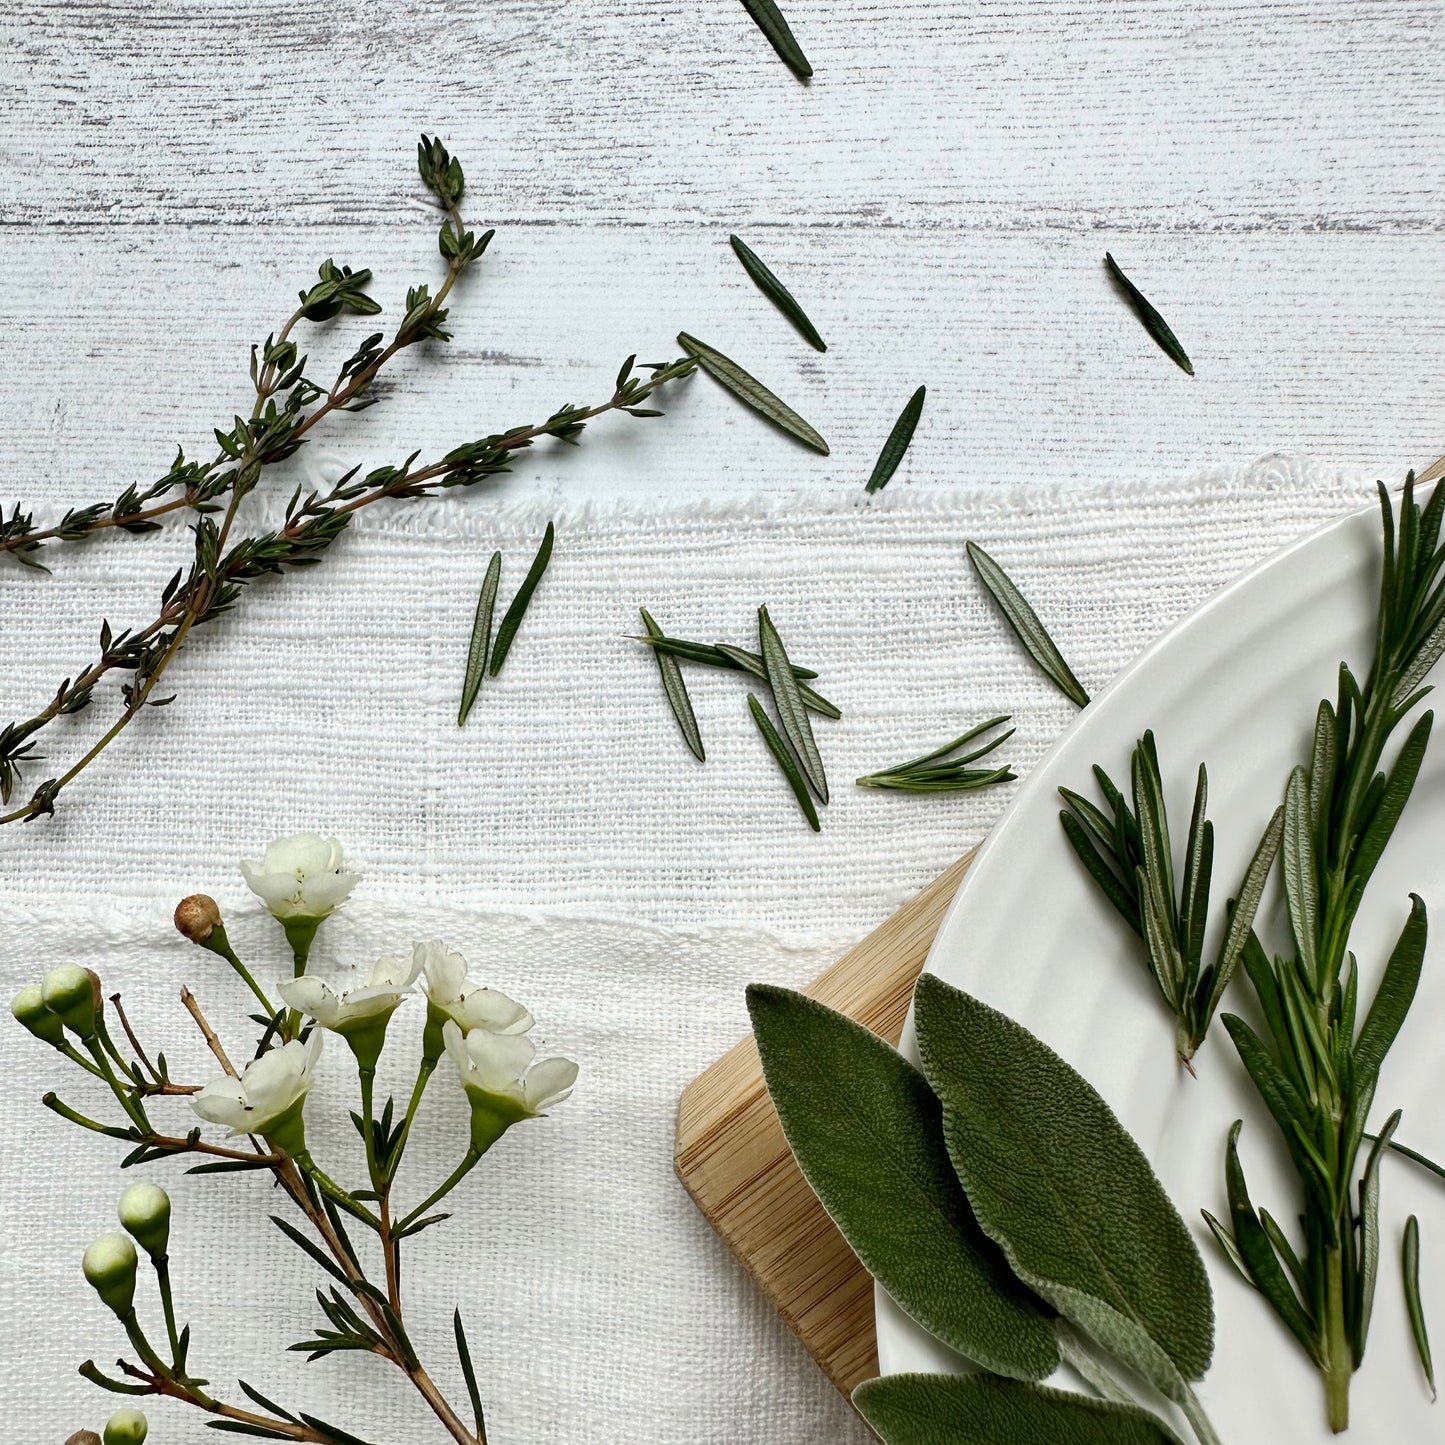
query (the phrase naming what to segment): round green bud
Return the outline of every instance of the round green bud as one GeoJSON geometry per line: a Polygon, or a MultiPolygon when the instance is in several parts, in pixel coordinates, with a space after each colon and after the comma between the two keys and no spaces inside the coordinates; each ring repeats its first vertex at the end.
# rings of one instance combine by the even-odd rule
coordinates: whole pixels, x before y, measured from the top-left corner
{"type": "Polygon", "coordinates": [[[148,1422],[146,1416],[139,1410],[127,1408],[118,1411],[111,1416],[105,1427],[103,1445],[142,1445],[148,1434],[148,1422]]]}
{"type": "Polygon", "coordinates": [[[63,1042],[64,1027],[60,1018],[45,1006],[42,988],[37,983],[21,989],[12,999],[11,1010],[13,1017],[36,1037],[49,1044],[58,1046],[63,1042]]]}
{"type": "Polygon", "coordinates": [[[167,1250],[171,1210],[171,1202],[165,1190],[150,1182],[139,1182],[129,1186],[121,1195],[118,1206],[119,1221],[128,1234],[153,1257],[164,1256],[167,1250]]]}
{"type": "Polygon", "coordinates": [[[130,1313],[133,1303],[137,1270],[137,1255],[134,1243],[127,1235],[114,1232],[100,1236],[84,1251],[83,1270],[87,1281],[94,1287],[104,1303],[122,1318],[130,1313]]]}
{"type": "Polygon", "coordinates": [[[56,966],[46,977],[42,985],[42,999],[45,1006],[83,1039],[93,1036],[100,1005],[100,983],[95,973],[74,964],[56,966]]]}

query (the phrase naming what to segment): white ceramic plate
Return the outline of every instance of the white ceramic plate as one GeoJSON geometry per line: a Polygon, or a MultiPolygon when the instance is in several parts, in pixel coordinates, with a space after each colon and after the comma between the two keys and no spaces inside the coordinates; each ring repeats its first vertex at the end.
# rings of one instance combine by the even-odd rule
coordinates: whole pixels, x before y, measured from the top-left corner
{"type": "MultiPolygon", "coordinates": [[[[1227,1218],[1221,1174],[1225,1137],[1234,1118],[1245,1119],[1241,1150],[1254,1201],[1285,1221],[1296,1215],[1296,1191],[1269,1120],[1250,1093],[1224,1029],[1214,1027],[1190,1080],[1173,1060],[1173,1033],[1135,942],[1078,864],[1058,824],[1060,784],[1093,797],[1092,763],[1126,781],[1132,742],[1148,727],[1156,734],[1171,813],[1184,828],[1198,762],[1207,763],[1216,833],[1215,899],[1232,893],[1293,764],[1305,758],[1318,699],[1334,695],[1338,663],[1347,659],[1361,677],[1367,665],[1380,553],[1378,514],[1372,510],[1331,525],[1241,578],[1151,647],[1090,705],[1032,774],[982,848],[936,938],[927,968],[1024,1023],[1095,1084],[1145,1151],[1198,1240],[1214,1289],[1218,1333],[1214,1363],[1199,1392],[1226,1445],[1309,1445],[1330,1440],[1319,1377],[1268,1307],[1225,1263],[1198,1214],[1201,1206],[1227,1218]]],[[[1376,873],[1351,941],[1360,959],[1364,1001],[1418,891],[1432,911],[1434,927],[1419,995],[1379,1083],[1376,1123],[1396,1106],[1405,1110],[1399,1137],[1437,1159],[1445,1155],[1445,737],[1437,733],[1409,807],[1376,873]]],[[[1351,1439],[1361,1445],[1402,1445],[1445,1440],[1445,1402],[1433,1409],[1415,1359],[1400,1284],[1399,1239],[1408,1213],[1421,1217],[1424,1307],[1445,1367],[1445,1187],[1394,1157],[1384,1162],[1380,1280],[1367,1356],[1353,1383],[1351,1439]]],[[[961,1364],[878,1293],[879,1355],[883,1372],[962,1369],[961,1364]]],[[[1280,923],[1280,900],[1271,893],[1261,915],[1267,944],[1280,923]]]]}

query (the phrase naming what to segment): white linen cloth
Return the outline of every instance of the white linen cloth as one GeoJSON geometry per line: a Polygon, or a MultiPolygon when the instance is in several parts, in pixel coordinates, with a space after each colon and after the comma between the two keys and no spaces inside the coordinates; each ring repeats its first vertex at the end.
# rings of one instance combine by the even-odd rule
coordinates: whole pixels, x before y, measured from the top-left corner
{"type": "MultiPolygon", "coordinates": [[[[1073,713],[1034,672],[966,568],[964,539],[986,545],[1029,594],[1086,685],[1095,687],[1208,592],[1315,524],[1371,499],[1367,479],[1285,457],[1152,490],[894,491],[753,506],[585,510],[559,516],[557,553],[500,680],[486,682],[466,730],[454,725],[472,606],[491,549],[504,550],[503,601],[518,583],[547,518],[535,512],[489,512],[483,497],[367,518],[314,573],[258,587],[242,608],[197,639],[172,674],[178,701],[140,721],[66,797],[57,818],[0,831],[0,982],[11,992],[63,959],[94,965],[182,1076],[207,1076],[208,1059],[174,994],[188,980],[238,1049],[246,996],[222,966],[170,930],[169,909],[187,891],[214,892],[250,956],[275,942],[234,867],[274,834],[312,828],[339,835],[366,875],[356,898],[323,933],[318,959],[337,974],[422,937],[443,936],[471,957],[477,975],[533,1007],[549,1046],[581,1061],[578,1093],[547,1120],[517,1128],[454,1198],[457,1217],[416,1241],[407,1273],[420,1350],[460,1398],[448,1342],[452,1303],[461,1303],[475,1346],[495,1445],[830,1445],[867,1439],[693,1209],[671,1174],[671,1120],[680,1088],[746,1030],[742,988],[752,977],[800,985],[982,834],[1010,789],[956,798],[901,798],[853,789],[851,778],[931,747],[994,713],[1011,713],[1019,730],[1000,755],[1026,770],[1073,713]],[[700,769],[684,749],[645,649],[624,639],[645,604],[676,634],[749,644],[764,600],[792,650],[846,714],[817,728],[836,798],[813,837],[753,731],[739,677],[687,669],[709,761],[700,769]]],[[[8,1227],[0,1284],[9,1353],[0,1404],[37,1441],[104,1419],[109,1403],[71,1373],[81,1358],[112,1359],[124,1341],[78,1272],[83,1245],[113,1222],[119,1146],[59,1123],[37,1101],[52,1086],[77,1106],[103,1107],[57,1057],[12,1027],[0,1059],[8,1227]]],[[[176,1187],[179,1299],[196,1328],[195,1361],[223,1392],[238,1372],[272,1395],[379,1440],[428,1439],[404,1381],[368,1358],[304,1366],[282,1351],[316,1322],[311,1269],[260,1217],[273,1204],[253,1177],[186,1178],[172,1165],[156,1174],[176,1187]]],[[[17,716],[86,653],[98,617],[138,618],[184,541],[117,541],[61,554],[55,579],[0,575],[2,709],[17,716]]],[[[417,1142],[412,1187],[429,1188],[460,1152],[462,1100],[444,1061],[428,1104],[440,1124],[417,1142]]],[[[350,1061],[332,1039],[314,1112],[344,1120],[350,1061]]],[[[350,1127],[317,1130],[317,1155],[356,1178],[350,1127]]],[[[199,1437],[185,1410],[160,1404],[152,1413],[157,1442],[199,1437]]]]}

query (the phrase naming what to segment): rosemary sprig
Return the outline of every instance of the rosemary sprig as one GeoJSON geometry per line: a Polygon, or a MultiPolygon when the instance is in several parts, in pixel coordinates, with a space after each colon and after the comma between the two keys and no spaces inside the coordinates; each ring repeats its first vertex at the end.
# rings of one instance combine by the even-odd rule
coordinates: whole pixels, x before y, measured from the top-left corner
{"type": "Polygon", "coordinates": [[[749,693],[747,699],[749,710],[766,746],[778,764],[810,827],[815,832],[821,831],[818,815],[810,794],[808,781],[804,777],[790,748],[779,733],[755,695],[749,693]]]}
{"type": "Polygon", "coordinates": [[[786,286],[737,235],[733,234],[729,238],[731,247],[750,278],[807,342],[820,352],[827,352],[827,347],[816,328],[786,286]]]}
{"type": "Polygon", "coordinates": [[[1194,372],[1193,364],[1169,326],[1160,314],[1121,269],[1110,253],[1106,253],[1105,260],[1106,268],[1147,332],[1156,343],[1183,371],[1192,376],[1194,372]]]}
{"type": "Polygon", "coordinates": [[[804,79],[811,77],[813,70],[786,21],[773,0],[742,0],[744,7],[780,57],[799,78],[804,79]]]}
{"type": "Polygon", "coordinates": [[[1412,1214],[1407,1218],[1402,1243],[1402,1274],[1408,1317],[1418,1357],[1433,1399],[1438,1398],[1432,1356],[1421,1296],[1420,1275],[1419,1228],[1417,1217],[1412,1214]]]}
{"type": "Polygon", "coordinates": [[[1008,765],[981,769],[970,766],[996,749],[1013,735],[1014,729],[1010,728],[960,756],[950,756],[980,736],[1008,722],[1008,716],[998,716],[978,725],[941,747],[897,766],[856,779],[856,786],[919,793],[940,793],[970,791],[1012,780],[1016,777],[1008,765]]]}
{"type": "Polygon", "coordinates": [[[760,382],[732,360],[702,341],[683,332],[677,336],[678,344],[700,367],[741,400],[780,428],[822,455],[829,455],[828,444],[816,429],[760,382]]]}
{"type": "Polygon", "coordinates": [[[458,716],[458,727],[463,726],[479,692],[485,671],[491,643],[494,608],[500,577],[502,555],[500,551],[494,551],[486,571],[475,612],[467,659],[462,696],[458,716]]]}
{"type": "Polygon", "coordinates": [[[922,412],[926,394],[926,386],[920,386],[911,397],[895,422],[887,438],[864,489],[870,494],[881,490],[890,480],[903,458],[911,441],[922,412]]]}
{"type": "MultiPolygon", "coordinates": [[[[674,654],[659,648],[653,648],[664,689],[676,720],[689,749],[699,761],[705,761],[705,752],[696,718],[677,658],[674,654]]],[[[663,636],[663,632],[645,607],[640,612],[649,637],[654,640],[663,636]]]]}
{"type": "Polygon", "coordinates": [[[527,574],[502,619],[492,648],[489,669],[490,676],[497,676],[505,662],[536,589],[547,569],[552,553],[555,535],[554,524],[549,521],[542,541],[527,574]]]}
{"type": "Polygon", "coordinates": [[[998,605],[1006,621],[1037,665],[1062,693],[1082,708],[1087,705],[1089,698],[1034,610],[999,564],[977,543],[970,541],[966,545],[969,558],[977,574],[998,605]]]}
{"type": "Polygon", "coordinates": [[[820,802],[826,805],[829,795],[824,768],[798,682],[792,671],[784,645],[770,617],[766,606],[761,606],[758,613],[760,648],[768,682],[785,733],[795,752],[810,786],[820,802]]]}

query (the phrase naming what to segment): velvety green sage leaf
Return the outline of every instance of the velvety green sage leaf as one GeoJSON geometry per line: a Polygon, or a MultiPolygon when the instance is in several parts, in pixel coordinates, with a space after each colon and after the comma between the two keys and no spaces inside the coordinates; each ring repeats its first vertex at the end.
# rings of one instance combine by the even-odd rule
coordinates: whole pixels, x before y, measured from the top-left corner
{"type": "Polygon", "coordinates": [[[852,1395],[854,1406],[886,1445],[1173,1445],[1177,1438],[1160,1420],[1137,1407],[986,1375],[899,1374],[866,1381],[852,1395]]]}
{"type": "Polygon", "coordinates": [[[818,816],[806,781],[788,745],[777,731],[766,712],[753,694],[748,694],[748,704],[751,714],[766,745],[781,769],[809,825],[814,832],[820,831],[818,816]]]}
{"type": "Polygon", "coordinates": [[[826,344],[795,298],[779,279],[736,234],[729,236],[730,245],[747,273],[763,293],[777,308],[811,346],[821,352],[827,352],[826,344]]]}
{"type": "Polygon", "coordinates": [[[1089,700],[1087,693],[1071,670],[1034,610],[1000,566],[983,548],[971,541],[967,543],[968,555],[980,579],[998,604],[1006,620],[1035,662],[1056,687],[1080,707],[1086,706],[1089,700]]]}
{"type": "Polygon", "coordinates": [[[881,490],[892,477],[908,448],[921,415],[926,395],[926,387],[921,385],[911,397],[895,422],[876,461],[865,488],[870,494],[881,490]]]}
{"type": "Polygon", "coordinates": [[[1418,1357],[1433,1399],[1437,1393],[1432,1357],[1422,1302],[1420,1280],[1419,1230],[1417,1217],[1413,1214],[1407,1218],[1402,1245],[1402,1274],[1409,1322],[1418,1357]]]}
{"type": "Polygon", "coordinates": [[[1111,254],[1106,253],[1105,262],[1109,273],[1123,291],[1131,307],[1148,333],[1160,348],[1187,374],[1194,375],[1193,364],[1170,328],[1159,313],[1116,263],[1111,254]]]}
{"type": "Polygon", "coordinates": [[[540,547],[522,584],[504,616],[498,629],[490,663],[490,675],[495,677],[501,670],[535,591],[549,563],[555,536],[553,523],[549,521],[540,547]]]}
{"type": "Polygon", "coordinates": [[[823,437],[804,419],[760,382],[727,357],[705,343],[685,333],[679,333],[677,340],[684,352],[695,359],[700,367],[748,405],[779,427],[821,454],[829,455],[829,447],[823,437]]]}
{"type": "Polygon", "coordinates": [[[1055,1368],[1059,1356],[1050,1311],[1012,1276],[1000,1251],[979,1231],[949,1160],[942,1134],[940,1105],[920,1073],[887,1043],[857,1022],[803,995],[774,986],[754,985],[748,989],[748,1003],[769,1092],[802,1173],[865,1266],[908,1315],[946,1344],[987,1368],[1016,1378],[1041,1379],[1055,1368]]]}
{"type": "Polygon", "coordinates": [[[801,79],[809,78],[814,72],[792,32],[786,20],[772,0],[742,0],[744,7],[780,57],[801,79]]]}
{"type": "Polygon", "coordinates": [[[826,805],[829,796],[827,783],[820,752],[815,741],[807,710],[782,641],[770,617],[766,606],[761,606],[758,612],[760,647],[768,681],[785,733],[792,744],[807,780],[820,801],[826,805]]]}
{"type": "MultiPolygon", "coordinates": [[[[661,649],[653,649],[668,700],[688,747],[699,761],[705,761],[705,753],[694,711],[676,657],[661,649]]],[[[665,635],[645,607],[640,612],[649,636],[654,639],[665,635]]]]}
{"type": "Polygon", "coordinates": [[[927,973],[915,993],[915,1021],[924,1073],[943,1105],[948,1151],[981,1227],[1002,1248],[1019,1277],[1110,1353],[1182,1404],[1190,1398],[1185,1382],[1202,1376],[1213,1351],[1213,1310],[1208,1280],[1193,1239],[1139,1148],[1092,1086],[1043,1043],[1014,1021],[927,973]]]}
{"type": "Polygon", "coordinates": [[[493,554],[485,574],[475,614],[464,678],[464,684],[458,717],[458,727],[464,725],[480,688],[486,668],[491,641],[494,607],[500,577],[502,554],[499,550],[493,554]]]}

